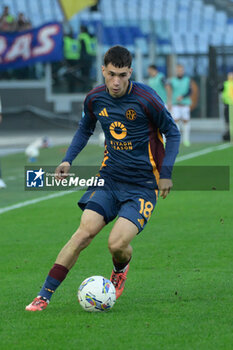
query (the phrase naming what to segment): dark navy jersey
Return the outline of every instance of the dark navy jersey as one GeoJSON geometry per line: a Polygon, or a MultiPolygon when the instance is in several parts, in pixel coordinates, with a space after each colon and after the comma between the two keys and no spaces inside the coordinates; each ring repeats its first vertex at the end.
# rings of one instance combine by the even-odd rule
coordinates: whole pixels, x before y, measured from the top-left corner
{"type": "Polygon", "coordinates": [[[126,94],[121,97],[117,98],[112,97],[108,92],[106,85],[99,86],[92,90],[87,96],[84,103],[84,115],[80,123],[77,131],[63,161],[67,161],[71,164],[74,159],[86,144],[89,138],[93,133],[95,128],[96,122],[100,122],[105,135],[105,148],[104,159],[100,171],[100,175],[105,176],[110,176],[114,179],[121,181],[140,184],[144,186],[156,189],[159,178],[171,178],[172,168],[179,150],[180,134],[176,125],[160,98],[154,90],[144,84],[130,81],[126,94]],[[164,148],[162,133],[166,135],[166,148],[164,148]]]}

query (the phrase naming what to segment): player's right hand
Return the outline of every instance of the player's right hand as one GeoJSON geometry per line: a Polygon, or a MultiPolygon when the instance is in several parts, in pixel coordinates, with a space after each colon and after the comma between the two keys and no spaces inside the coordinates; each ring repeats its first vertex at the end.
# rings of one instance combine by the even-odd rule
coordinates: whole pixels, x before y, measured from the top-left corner
{"type": "Polygon", "coordinates": [[[64,179],[69,175],[68,173],[70,169],[71,166],[70,163],[65,161],[66,162],[63,162],[56,168],[55,173],[55,178],[59,180],[60,178],[60,180],[64,179]]]}

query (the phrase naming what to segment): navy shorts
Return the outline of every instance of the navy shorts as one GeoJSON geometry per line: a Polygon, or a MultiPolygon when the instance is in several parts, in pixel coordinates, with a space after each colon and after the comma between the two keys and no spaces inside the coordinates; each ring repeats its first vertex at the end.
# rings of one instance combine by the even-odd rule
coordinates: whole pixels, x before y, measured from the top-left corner
{"type": "Polygon", "coordinates": [[[153,211],[156,203],[156,194],[155,190],[140,186],[127,183],[122,183],[109,178],[105,180],[105,185],[102,187],[90,187],[85,193],[79,201],[78,204],[82,210],[87,209],[94,210],[104,217],[106,224],[118,217],[116,216],[125,218],[134,223],[138,228],[139,232],[143,230],[153,211]]]}

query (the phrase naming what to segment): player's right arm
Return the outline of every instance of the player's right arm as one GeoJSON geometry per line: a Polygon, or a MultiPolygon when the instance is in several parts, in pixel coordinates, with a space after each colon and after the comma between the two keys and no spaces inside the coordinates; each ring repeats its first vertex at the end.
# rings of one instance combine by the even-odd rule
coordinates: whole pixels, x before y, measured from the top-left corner
{"type": "Polygon", "coordinates": [[[84,115],[79,124],[79,126],[66,153],[65,157],[63,159],[61,164],[56,168],[55,173],[57,179],[63,179],[67,177],[68,173],[73,161],[76,157],[86,145],[91,135],[93,134],[97,120],[92,111],[92,104],[90,98],[91,97],[87,97],[84,103],[84,115]]]}

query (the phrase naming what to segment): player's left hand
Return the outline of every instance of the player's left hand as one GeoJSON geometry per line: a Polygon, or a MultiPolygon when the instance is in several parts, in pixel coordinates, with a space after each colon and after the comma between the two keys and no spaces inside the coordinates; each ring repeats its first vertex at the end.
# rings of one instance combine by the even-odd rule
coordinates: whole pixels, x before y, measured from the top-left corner
{"type": "Polygon", "coordinates": [[[170,191],[170,190],[173,186],[172,180],[170,179],[160,179],[159,182],[158,187],[160,191],[160,198],[161,196],[164,200],[166,198],[170,191]]]}
{"type": "Polygon", "coordinates": [[[179,96],[178,98],[177,96],[177,101],[180,102],[183,100],[183,96],[179,96]]]}

